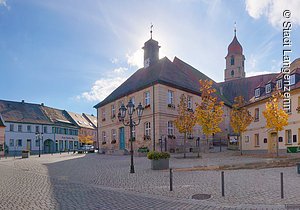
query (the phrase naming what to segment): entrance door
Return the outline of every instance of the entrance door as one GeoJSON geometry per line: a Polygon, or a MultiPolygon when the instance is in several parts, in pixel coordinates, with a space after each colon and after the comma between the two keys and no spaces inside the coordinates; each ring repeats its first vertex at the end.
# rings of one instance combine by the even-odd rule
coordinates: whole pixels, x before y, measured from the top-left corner
{"type": "Polygon", "coordinates": [[[44,143],[44,152],[47,153],[53,153],[54,147],[54,143],[51,139],[47,139],[44,143]]]}
{"type": "Polygon", "coordinates": [[[119,134],[120,146],[119,144],[120,149],[125,149],[125,138],[124,127],[120,127],[122,128],[119,128],[119,134]]]}
{"type": "Polygon", "coordinates": [[[31,139],[27,139],[27,147],[26,147],[28,151],[31,151],[31,139]]]}
{"type": "Polygon", "coordinates": [[[277,140],[278,142],[277,137],[277,133],[274,132],[270,134],[270,139],[269,137],[270,141],[269,140],[268,145],[269,153],[274,154],[277,152],[277,140]]]}

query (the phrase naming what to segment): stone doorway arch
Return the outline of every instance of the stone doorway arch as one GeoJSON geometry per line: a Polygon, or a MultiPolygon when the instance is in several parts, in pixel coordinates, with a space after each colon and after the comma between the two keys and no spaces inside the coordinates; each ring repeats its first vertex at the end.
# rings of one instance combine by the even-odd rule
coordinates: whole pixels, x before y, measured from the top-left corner
{"type": "Polygon", "coordinates": [[[50,139],[46,139],[44,142],[44,153],[48,154],[50,153],[54,153],[54,151],[55,147],[53,146],[55,146],[54,141],[50,139]]]}

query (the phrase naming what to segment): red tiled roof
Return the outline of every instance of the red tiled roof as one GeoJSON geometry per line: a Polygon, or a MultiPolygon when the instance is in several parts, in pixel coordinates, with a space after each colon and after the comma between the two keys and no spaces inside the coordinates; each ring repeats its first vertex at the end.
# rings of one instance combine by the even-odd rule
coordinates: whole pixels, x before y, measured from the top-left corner
{"type": "Polygon", "coordinates": [[[264,85],[278,74],[275,73],[273,74],[268,74],[249,77],[218,83],[218,87],[223,90],[221,91],[223,94],[232,104],[234,102],[234,98],[238,96],[243,96],[246,101],[249,101],[254,95],[254,91],[258,86],[263,85],[264,88],[264,85]]]}
{"type": "Polygon", "coordinates": [[[243,50],[241,45],[237,39],[237,38],[235,35],[231,43],[229,44],[228,49],[228,54],[243,54],[243,50]]]}

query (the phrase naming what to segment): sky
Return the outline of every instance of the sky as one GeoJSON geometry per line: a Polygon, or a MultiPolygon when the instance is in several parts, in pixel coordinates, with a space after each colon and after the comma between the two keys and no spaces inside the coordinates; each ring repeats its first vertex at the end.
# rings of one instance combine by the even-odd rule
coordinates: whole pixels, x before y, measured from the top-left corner
{"type": "Polygon", "coordinates": [[[97,114],[93,106],[102,100],[137,70],[143,66],[143,45],[150,37],[150,27],[153,23],[153,38],[159,42],[160,47],[160,58],[167,56],[171,61],[176,56],[218,82],[224,81],[225,59],[227,48],[234,36],[234,25],[236,21],[237,37],[242,46],[245,57],[245,66],[246,76],[272,72],[280,72],[282,64],[282,57],[283,21],[291,21],[292,25],[290,36],[292,43],[291,60],[300,57],[299,29],[300,21],[300,1],[295,0],[185,0],[44,0],[0,0],[0,99],[16,101],[24,100],[31,103],[43,103],[48,106],[79,113],[97,114]],[[292,15],[289,19],[283,17],[283,11],[289,9],[292,15]]]}

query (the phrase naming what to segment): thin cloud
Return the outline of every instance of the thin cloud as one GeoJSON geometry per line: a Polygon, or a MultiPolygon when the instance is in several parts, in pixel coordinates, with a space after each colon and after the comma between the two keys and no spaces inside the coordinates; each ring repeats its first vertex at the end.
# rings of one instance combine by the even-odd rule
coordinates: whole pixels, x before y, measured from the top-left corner
{"type": "Polygon", "coordinates": [[[130,66],[141,68],[143,67],[143,51],[144,50],[140,49],[138,50],[137,50],[133,53],[128,53],[126,54],[127,62],[130,66]]]}
{"type": "Polygon", "coordinates": [[[86,91],[77,96],[76,97],[77,100],[100,101],[104,99],[119,86],[127,79],[127,75],[123,75],[129,70],[125,67],[120,67],[113,70],[109,73],[107,74],[111,76],[109,76],[95,81],[89,91],[86,91]]]}
{"type": "Polygon", "coordinates": [[[121,84],[127,79],[124,77],[117,77],[115,78],[108,78],[100,79],[94,82],[90,91],[84,92],[80,95],[76,97],[79,100],[84,99],[90,101],[101,101],[104,99],[112,92],[121,84]]]}
{"type": "Polygon", "coordinates": [[[113,72],[119,74],[123,74],[124,73],[129,69],[125,67],[119,67],[121,68],[114,69],[113,72]]]}
{"type": "Polygon", "coordinates": [[[6,0],[0,0],[0,6],[3,6],[7,8],[8,9],[10,9],[6,2],[6,0]]]}
{"type": "Polygon", "coordinates": [[[300,1],[298,0],[288,0],[290,1],[282,0],[246,0],[246,10],[250,16],[254,18],[254,19],[258,19],[262,17],[266,17],[268,21],[272,26],[277,27],[282,27],[282,24],[284,20],[283,13],[284,10],[290,10],[291,12],[291,16],[290,20],[293,24],[294,25],[300,25],[300,1]]]}

